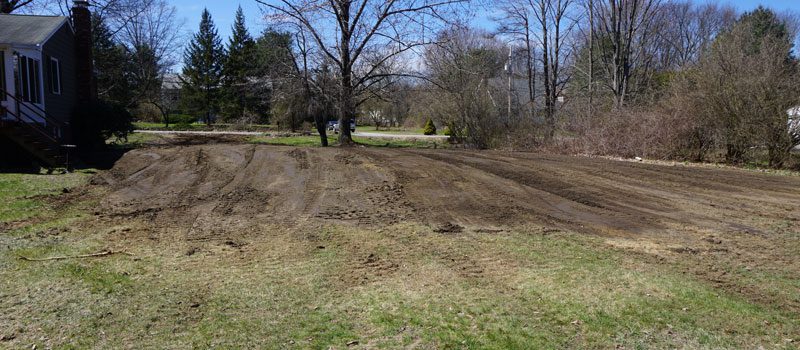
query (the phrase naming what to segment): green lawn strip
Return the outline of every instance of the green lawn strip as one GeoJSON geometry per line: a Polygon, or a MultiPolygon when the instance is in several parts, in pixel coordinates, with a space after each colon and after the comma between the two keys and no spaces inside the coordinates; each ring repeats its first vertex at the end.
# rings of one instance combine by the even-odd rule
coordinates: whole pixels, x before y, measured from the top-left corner
{"type": "MultiPolygon", "coordinates": [[[[247,142],[258,144],[278,145],[304,147],[320,147],[320,136],[310,136],[254,136],[249,138],[247,142]]],[[[338,143],[337,138],[333,136],[328,136],[328,141],[330,145],[334,145],[338,143]]]]}
{"type": "Polygon", "coordinates": [[[370,133],[368,132],[377,133],[390,134],[413,135],[423,135],[423,128],[390,128],[392,129],[381,128],[376,131],[374,126],[357,126],[357,132],[361,132],[370,133]]]}
{"type": "Polygon", "coordinates": [[[144,133],[132,133],[128,135],[127,140],[121,140],[114,138],[107,140],[108,145],[113,148],[124,149],[141,148],[147,146],[157,140],[164,137],[163,135],[144,133]]]}
{"type": "MultiPolygon", "coordinates": [[[[443,148],[447,146],[447,143],[443,141],[390,139],[386,138],[354,137],[353,140],[359,144],[372,147],[401,148],[443,148]]],[[[283,137],[261,136],[255,136],[248,139],[248,142],[258,144],[281,145],[287,146],[310,147],[320,147],[320,140],[319,136],[293,136],[283,137]]],[[[336,136],[328,135],[329,145],[334,146],[338,144],[338,140],[336,136]]]]}
{"type": "Polygon", "coordinates": [[[574,316],[581,321],[583,315],[603,315],[597,319],[582,319],[582,325],[595,328],[595,341],[602,341],[602,334],[613,334],[616,338],[625,339],[624,346],[638,346],[637,341],[656,347],[688,346],[711,347],[747,347],[770,346],[775,343],[782,343],[785,336],[800,331],[797,316],[780,309],[753,303],[739,296],[726,293],[668,266],[653,266],[627,256],[624,251],[604,249],[602,240],[582,235],[566,235],[552,239],[548,237],[527,236],[523,242],[510,242],[501,246],[512,249],[520,258],[531,257],[538,262],[530,270],[533,278],[529,286],[552,303],[574,303],[578,311],[574,316]],[[556,268],[551,270],[536,268],[537,264],[556,264],[556,268]],[[596,322],[610,317],[613,322],[596,322]],[[770,327],[765,327],[765,321],[769,321],[770,327]],[[682,344],[671,344],[679,340],[682,344]]]}
{"type": "Polygon", "coordinates": [[[753,304],[736,296],[728,295],[669,268],[660,267],[632,270],[624,254],[603,248],[602,241],[578,235],[569,235],[548,237],[516,234],[487,246],[479,243],[480,248],[516,257],[522,266],[516,273],[517,284],[510,291],[496,281],[470,280],[443,283],[438,287],[410,293],[402,290],[402,285],[366,290],[359,296],[361,307],[370,311],[370,320],[383,328],[387,346],[406,346],[420,337],[424,344],[445,348],[610,348],[620,345],[629,348],[756,348],[761,345],[771,347],[775,344],[790,347],[783,340],[800,331],[797,317],[780,310],[753,304]],[[403,332],[415,335],[404,340],[393,335],[403,332]]]}
{"type": "Polygon", "coordinates": [[[401,224],[380,229],[334,226],[319,229],[303,228],[302,235],[278,231],[248,255],[209,242],[200,253],[189,256],[165,243],[131,246],[136,257],[122,255],[93,259],[38,262],[18,261],[17,254],[35,258],[90,253],[104,248],[110,231],[75,232],[23,242],[0,238],[0,244],[15,246],[0,255],[0,279],[7,282],[0,289],[0,328],[25,329],[11,345],[65,348],[116,348],[134,345],[143,348],[223,347],[297,348],[344,348],[351,340],[372,348],[412,347],[454,349],[604,348],[759,348],[792,348],[785,340],[800,332],[798,317],[774,307],[759,305],[714,288],[670,266],[654,264],[607,245],[598,237],[565,233],[545,235],[533,227],[502,233],[435,234],[425,225],[401,224]],[[477,273],[466,273],[460,261],[480,267],[477,273]],[[377,263],[364,262],[373,254],[377,263]],[[311,232],[315,242],[303,237],[311,232]],[[43,333],[50,339],[37,340],[43,333]]]}
{"type": "Polygon", "coordinates": [[[60,193],[65,189],[69,189],[80,185],[86,182],[90,176],[91,171],[79,171],[73,173],[54,175],[26,174],[0,174],[0,199],[4,204],[0,209],[0,223],[26,219],[43,213],[48,210],[43,197],[60,193]]]}
{"type": "Polygon", "coordinates": [[[0,271],[0,278],[10,282],[0,290],[0,294],[13,296],[0,301],[0,310],[14,310],[7,315],[15,322],[0,319],[0,326],[28,329],[16,336],[22,341],[32,340],[42,348],[55,344],[57,348],[120,348],[133,344],[146,348],[185,348],[234,347],[281,348],[293,344],[308,348],[327,348],[328,343],[346,348],[346,343],[356,338],[348,319],[341,311],[328,287],[329,281],[321,271],[329,256],[306,256],[293,251],[291,259],[280,259],[271,264],[253,262],[243,265],[234,254],[221,260],[216,259],[217,254],[232,254],[225,251],[191,256],[174,253],[162,248],[133,247],[136,257],[121,255],[92,259],[29,262],[14,259],[17,254],[35,257],[81,254],[99,249],[107,233],[85,232],[82,240],[67,239],[60,243],[50,243],[18,249],[12,254],[0,255],[0,265],[11,264],[16,267],[0,271]],[[34,292],[35,296],[26,302],[24,310],[13,306],[15,300],[29,299],[23,295],[34,292]],[[50,339],[39,341],[39,334],[46,334],[50,339]],[[213,264],[205,259],[215,259],[213,264]]]}
{"type": "Polygon", "coordinates": [[[134,122],[133,124],[135,129],[140,130],[173,131],[210,131],[214,130],[221,131],[227,130],[236,131],[268,131],[275,130],[277,126],[262,124],[245,124],[245,125],[221,123],[213,124],[209,126],[204,123],[196,122],[188,124],[181,124],[171,123],[168,128],[164,123],[142,122],[134,122]]]}
{"type": "Polygon", "coordinates": [[[211,129],[207,125],[203,123],[179,124],[170,124],[168,128],[164,123],[140,122],[133,123],[135,129],[142,130],[178,130],[182,131],[199,130],[207,130],[211,129]]]}

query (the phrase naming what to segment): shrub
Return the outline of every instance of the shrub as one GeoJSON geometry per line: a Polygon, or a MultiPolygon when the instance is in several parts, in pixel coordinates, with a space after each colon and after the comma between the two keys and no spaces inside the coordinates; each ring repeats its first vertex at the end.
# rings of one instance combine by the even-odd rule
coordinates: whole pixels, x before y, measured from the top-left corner
{"type": "Polygon", "coordinates": [[[423,130],[424,135],[436,135],[437,133],[436,127],[432,120],[429,118],[426,123],[423,130]]]}
{"type": "Polygon", "coordinates": [[[134,108],[132,113],[134,117],[137,121],[148,122],[158,122],[162,119],[162,115],[160,110],[154,105],[150,103],[140,103],[134,108]]]}
{"type": "Polygon", "coordinates": [[[195,117],[190,115],[182,114],[170,114],[168,118],[169,118],[169,122],[170,124],[174,124],[178,126],[188,126],[197,121],[199,119],[195,117]]]}
{"type": "Polygon", "coordinates": [[[74,140],[80,149],[86,151],[96,149],[104,146],[106,140],[112,137],[119,139],[127,139],[128,134],[133,131],[133,116],[123,106],[105,101],[98,100],[78,106],[72,115],[71,126],[74,140]]]}
{"type": "Polygon", "coordinates": [[[593,118],[584,118],[572,122],[573,135],[563,135],[554,147],[563,149],[571,153],[594,155],[605,155],[627,157],[641,157],[655,159],[682,159],[697,158],[691,153],[695,150],[688,147],[690,142],[694,142],[693,135],[701,130],[694,119],[679,111],[672,111],[665,109],[642,110],[636,109],[621,109],[596,114],[593,118]]]}

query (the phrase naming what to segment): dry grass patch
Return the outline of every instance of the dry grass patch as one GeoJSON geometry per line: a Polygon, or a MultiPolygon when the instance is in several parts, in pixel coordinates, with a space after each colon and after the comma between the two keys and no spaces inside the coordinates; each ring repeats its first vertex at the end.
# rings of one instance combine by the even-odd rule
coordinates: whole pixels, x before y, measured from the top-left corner
{"type": "MultiPolygon", "coordinates": [[[[15,229],[18,234],[0,233],[0,301],[0,348],[82,348],[349,348],[423,348],[525,349],[536,348],[795,348],[800,326],[797,313],[776,304],[790,301],[799,279],[765,267],[730,275],[736,285],[763,284],[763,290],[775,289],[768,303],[720,286],[686,268],[693,260],[677,253],[671,258],[623,244],[612,245],[604,238],[534,225],[491,230],[468,226],[460,230],[439,230],[435,226],[406,221],[386,226],[335,223],[309,217],[288,225],[280,222],[245,225],[242,232],[202,240],[192,239],[181,226],[155,226],[144,216],[125,218],[92,215],[92,196],[86,196],[15,229]],[[124,248],[130,254],[91,259],[38,262],[19,261],[18,255],[38,258],[124,248]],[[54,227],[62,227],[58,235],[44,234],[54,227]]],[[[777,226],[767,234],[796,239],[792,226],[777,226]]]]}

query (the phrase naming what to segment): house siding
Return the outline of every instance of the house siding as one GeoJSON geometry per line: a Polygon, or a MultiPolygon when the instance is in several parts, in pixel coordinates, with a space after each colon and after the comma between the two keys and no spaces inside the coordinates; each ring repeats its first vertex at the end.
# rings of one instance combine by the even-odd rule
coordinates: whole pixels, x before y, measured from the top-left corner
{"type": "Polygon", "coordinates": [[[45,107],[49,116],[57,120],[67,123],[70,119],[76,104],[77,99],[76,82],[76,51],[74,35],[68,23],[65,23],[44,45],[42,51],[42,68],[44,72],[43,76],[44,96],[45,107]],[[54,94],[52,86],[50,59],[51,57],[56,59],[60,62],[61,74],[61,94],[54,94]]]}

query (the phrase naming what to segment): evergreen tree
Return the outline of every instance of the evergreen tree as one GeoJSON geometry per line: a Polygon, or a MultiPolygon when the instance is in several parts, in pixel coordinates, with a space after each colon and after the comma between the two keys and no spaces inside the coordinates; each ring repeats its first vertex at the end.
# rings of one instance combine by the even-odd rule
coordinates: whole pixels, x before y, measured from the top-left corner
{"type": "Polygon", "coordinates": [[[187,110],[193,113],[202,115],[207,125],[211,125],[214,115],[219,111],[220,97],[220,89],[222,77],[222,65],[225,59],[225,51],[208,9],[204,9],[198,33],[194,34],[184,54],[184,66],[182,74],[183,87],[182,102],[187,110]]]}
{"type": "Polygon", "coordinates": [[[101,16],[94,14],[93,19],[93,54],[97,81],[98,97],[102,100],[129,107],[134,103],[134,97],[131,91],[131,77],[132,67],[130,57],[124,45],[117,42],[106,23],[101,16]]]}
{"type": "MultiPolygon", "coordinates": [[[[255,87],[258,97],[255,101],[257,109],[268,122],[274,122],[273,118],[279,99],[285,101],[283,96],[276,96],[276,91],[296,91],[296,81],[292,81],[291,77],[297,78],[299,68],[295,66],[295,59],[292,54],[292,38],[291,34],[267,28],[256,41],[256,54],[255,76],[259,77],[255,87]]],[[[290,123],[290,128],[294,129],[300,126],[302,121],[290,123]]]]}
{"type": "Polygon", "coordinates": [[[150,102],[158,100],[161,93],[162,81],[163,83],[162,69],[155,52],[150,46],[144,44],[133,47],[130,55],[135,66],[131,73],[132,87],[132,91],[135,95],[137,100],[141,102],[150,102]]]}
{"type": "Polygon", "coordinates": [[[784,44],[788,47],[787,52],[787,57],[791,56],[792,38],[790,35],[785,21],[779,18],[775,12],[762,6],[760,6],[751,12],[746,12],[741,16],[735,25],[738,26],[746,26],[751,33],[749,48],[745,48],[748,54],[752,54],[758,52],[765,41],[784,44]]]}
{"type": "Polygon", "coordinates": [[[253,111],[256,107],[258,96],[255,76],[256,56],[256,44],[246,26],[244,13],[240,5],[236,13],[235,22],[232,28],[232,35],[228,44],[228,55],[223,68],[223,81],[225,101],[223,107],[225,116],[230,119],[237,119],[242,118],[253,111]]]}

